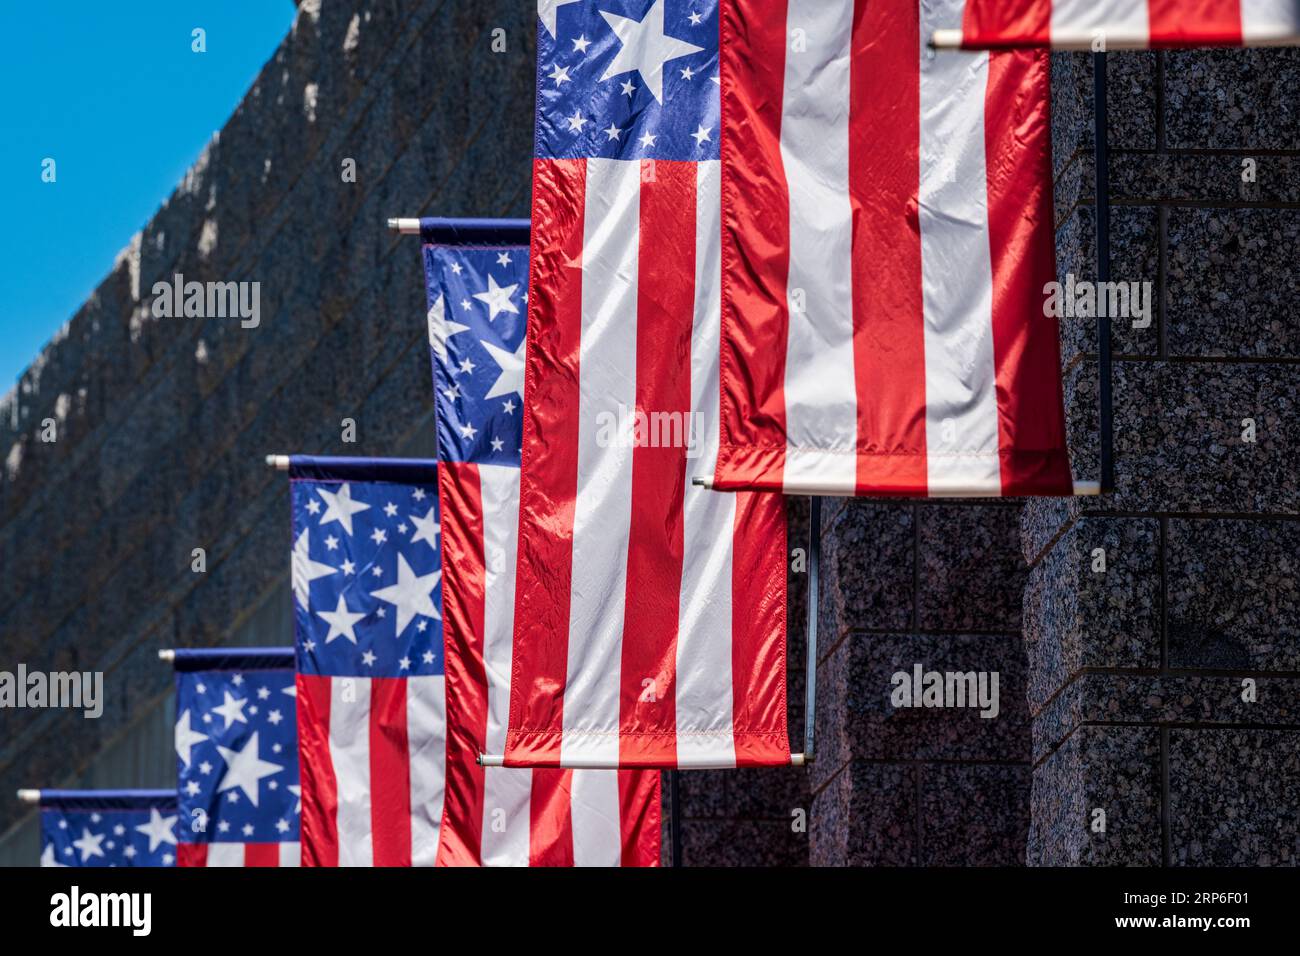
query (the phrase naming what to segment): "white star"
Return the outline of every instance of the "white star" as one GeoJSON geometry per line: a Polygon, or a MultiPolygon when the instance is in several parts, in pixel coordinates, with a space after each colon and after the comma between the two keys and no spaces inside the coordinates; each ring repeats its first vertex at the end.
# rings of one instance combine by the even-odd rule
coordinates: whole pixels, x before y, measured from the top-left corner
{"type": "Polygon", "coordinates": [[[568,126],[570,131],[581,132],[586,123],[590,121],[581,115],[580,111],[575,110],[575,114],[571,117],[567,117],[568,126]]]}
{"type": "Polygon", "coordinates": [[[229,691],[223,691],[224,701],[222,705],[213,708],[213,711],[225,719],[225,729],[229,729],[233,722],[240,722],[247,723],[247,719],[243,713],[242,709],[247,700],[233,698],[229,691]]]}
{"type": "Polygon", "coordinates": [[[199,785],[196,781],[191,780],[186,783],[185,790],[188,795],[193,796],[197,796],[201,789],[199,785]]]}
{"type": "Polygon", "coordinates": [[[106,834],[91,834],[89,830],[83,827],[83,834],[80,839],[73,841],[73,846],[81,851],[81,862],[85,862],[92,856],[105,856],[101,846],[106,834]]]}
{"type": "Polygon", "coordinates": [[[305,507],[308,512],[314,516],[320,513],[320,502],[313,499],[308,501],[305,507]]]}
{"type": "Polygon", "coordinates": [[[508,266],[513,261],[508,251],[505,251],[498,254],[497,259],[500,266],[508,266]]]}
{"type": "Polygon", "coordinates": [[[694,11],[688,18],[692,26],[696,26],[700,25],[702,21],[702,16],[694,11]]]}
{"type": "Polygon", "coordinates": [[[518,287],[518,283],[503,287],[499,286],[493,276],[489,275],[489,285],[487,291],[480,293],[474,294],[474,298],[486,303],[489,308],[489,321],[493,320],[503,311],[518,314],[518,309],[511,300],[512,296],[518,287]]]}
{"type": "Polygon", "coordinates": [[[568,68],[563,68],[556,64],[553,71],[549,76],[553,81],[558,88],[563,82],[567,82],[571,80],[568,72],[568,68]]]}
{"type": "Polygon", "coordinates": [[[55,856],[54,845],[51,843],[46,845],[46,849],[42,853],[40,860],[40,867],[63,867],[67,865],[58,862],[55,856]]]}
{"type": "Polygon", "coordinates": [[[411,521],[416,525],[416,530],[411,540],[411,544],[424,541],[437,552],[437,540],[440,530],[440,525],[435,516],[435,507],[431,505],[426,515],[422,517],[416,514],[411,514],[411,521]]]}
{"type": "Polygon", "coordinates": [[[292,587],[299,605],[305,609],[309,602],[309,586],[312,580],[337,572],[335,568],[311,559],[309,553],[309,530],[304,528],[295,543],[292,554],[291,569],[292,587]]]}
{"type": "Polygon", "coordinates": [[[287,832],[290,828],[290,826],[286,820],[282,819],[276,822],[276,827],[278,832],[283,833],[287,832]]]}
{"type": "Polygon", "coordinates": [[[611,125],[604,131],[610,140],[619,140],[622,131],[615,124],[611,123],[611,125]]]}
{"type": "Polygon", "coordinates": [[[195,744],[209,739],[207,735],[191,728],[191,712],[187,708],[182,714],[175,727],[175,748],[185,767],[189,768],[191,757],[191,749],[195,744]]]}
{"type": "Polygon", "coordinates": [[[417,487],[412,491],[412,496],[415,500],[420,501],[426,497],[425,491],[421,488],[417,487]]]}
{"type": "Polygon", "coordinates": [[[493,451],[499,452],[503,450],[504,441],[498,438],[493,438],[491,442],[492,447],[493,451]]]}
{"type": "Polygon", "coordinates": [[[376,659],[376,655],[368,649],[367,651],[363,652],[362,658],[363,662],[367,666],[372,666],[376,659]]]}
{"type": "Polygon", "coordinates": [[[325,501],[327,506],[326,511],[320,521],[322,525],[331,521],[339,521],[349,536],[353,533],[352,515],[369,509],[370,505],[362,502],[354,502],[351,497],[351,492],[349,483],[343,483],[337,492],[332,492],[322,489],[317,489],[319,494],[325,501]]]}
{"type": "Polygon", "coordinates": [[[356,646],[357,640],[354,629],[356,622],[365,618],[365,613],[352,613],[347,606],[344,597],[340,593],[334,612],[319,611],[315,613],[329,624],[329,631],[325,642],[327,646],[334,638],[345,637],[356,646]]]}
{"type": "Polygon", "coordinates": [[[228,821],[223,820],[218,822],[218,832],[225,833],[229,831],[230,825],[228,821]]]}
{"type": "Polygon", "coordinates": [[[273,710],[269,712],[267,720],[273,725],[277,725],[284,719],[280,710],[273,710]]]}
{"type": "Polygon", "coordinates": [[[373,541],[377,544],[383,544],[386,540],[386,533],[383,529],[375,528],[370,536],[373,541]]]}
{"type": "Polygon", "coordinates": [[[386,516],[390,518],[396,516],[398,508],[393,502],[388,502],[383,509],[386,516]]]}
{"type": "Polygon", "coordinates": [[[460,370],[467,374],[472,373],[475,367],[474,363],[468,357],[460,363],[460,370]]]}
{"type": "Polygon", "coordinates": [[[427,651],[422,655],[423,663],[430,664],[434,663],[435,657],[432,651],[427,651]]]}
{"type": "Polygon", "coordinates": [[[710,130],[701,125],[698,128],[696,133],[691,134],[692,137],[696,139],[697,147],[702,147],[705,141],[710,141],[710,130]]]}
{"type": "Polygon", "coordinates": [[[585,53],[592,42],[583,35],[578,38],[573,40],[573,51],[585,53]]]}
{"type": "Polygon", "coordinates": [[[681,69],[680,73],[683,78],[689,80],[693,79],[694,75],[694,71],[690,67],[686,67],[681,69]]]}
{"type": "Polygon", "coordinates": [[[462,265],[458,262],[453,262],[450,267],[453,274],[458,275],[462,272],[462,265]]]}
{"type": "Polygon", "coordinates": [[[524,385],[524,356],[526,340],[521,340],[513,354],[487,341],[481,343],[502,371],[485,397],[489,399],[517,392],[521,397],[524,385]]]}
{"type": "Polygon", "coordinates": [[[429,343],[434,355],[439,359],[445,361],[447,357],[447,341],[452,335],[468,330],[469,326],[460,323],[453,320],[447,321],[444,297],[440,294],[431,307],[427,315],[429,343]]]}
{"type": "Polygon", "coordinates": [[[503,411],[507,414],[512,414],[516,407],[512,400],[508,400],[503,403],[503,411]]]}
{"type": "Polygon", "coordinates": [[[409,669],[411,663],[409,657],[403,656],[399,661],[399,669],[404,670],[409,669]]]}
{"type": "Polygon", "coordinates": [[[641,22],[603,11],[599,11],[621,42],[620,49],[601,79],[605,80],[624,73],[639,72],[644,83],[658,102],[662,103],[663,69],[667,61],[704,51],[702,47],[667,36],[664,32],[664,0],[656,0],[641,22]]]}
{"type": "Polygon", "coordinates": [[[457,400],[460,396],[459,385],[453,385],[443,390],[444,395],[450,400],[453,401],[457,400]]]}
{"type": "Polygon", "coordinates": [[[339,544],[339,539],[332,535],[330,535],[324,540],[328,550],[336,550],[339,544]]]}
{"type": "Polygon", "coordinates": [[[199,765],[199,769],[202,774],[206,775],[210,773],[212,769],[211,763],[205,760],[199,765]]]}
{"type": "Polygon", "coordinates": [[[270,689],[264,686],[258,688],[257,695],[260,700],[265,700],[269,698],[270,694],[270,689]]]}
{"type": "Polygon", "coordinates": [[[218,787],[218,792],[231,791],[232,797],[237,795],[235,787],[245,792],[253,806],[258,806],[258,784],[261,779],[283,770],[283,766],[261,760],[258,754],[258,732],[254,730],[243,751],[217,746],[227,764],[228,768],[218,787]]]}
{"type": "Polygon", "coordinates": [[[471,424],[468,423],[459,427],[463,438],[472,440],[477,433],[477,429],[471,424]]]}
{"type": "Polygon", "coordinates": [[[624,95],[631,96],[633,95],[636,89],[635,85],[631,80],[627,80],[620,86],[624,95]]]}
{"type": "Polygon", "coordinates": [[[556,37],[557,21],[557,12],[559,7],[575,2],[577,0],[538,0],[538,16],[551,37],[556,37]]]}
{"type": "Polygon", "coordinates": [[[439,581],[441,572],[435,571],[425,575],[416,575],[403,554],[398,553],[398,583],[372,592],[372,596],[397,607],[396,636],[400,637],[412,619],[418,615],[438,619],[440,615],[434,605],[431,596],[439,581]]]}
{"type": "Polygon", "coordinates": [[[647,148],[655,145],[655,143],[657,136],[652,134],[647,131],[640,139],[641,144],[647,148]]]}
{"type": "Polygon", "coordinates": [[[135,830],[148,836],[149,840],[149,853],[155,852],[160,844],[167,843],[174,845],[178,842],[174,832],[177,816],[163,817],[156,807],[150,807],[150,819],[148,823],[136,826],[135,830]]]}

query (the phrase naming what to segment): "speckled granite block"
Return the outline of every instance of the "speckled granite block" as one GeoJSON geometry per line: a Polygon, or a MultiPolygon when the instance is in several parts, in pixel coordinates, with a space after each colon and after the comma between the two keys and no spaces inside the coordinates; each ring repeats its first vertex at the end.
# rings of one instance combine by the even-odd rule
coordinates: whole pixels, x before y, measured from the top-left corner
{"type": "Polygon", "coordinates": [[[1035,710],[1070,681],[1081,668],[1158,668],[1161,660],[1158,520],[1085,517],[1076,522],[1030,573],[1024,593],[1025,621],[1024,630],[1029,662],[1029,703],[1035,710]],[[1093,552],[1104,551],[1105,571],[1093,570],[1100,558],[1093,552]]]}
{"type": "Polygon", "coordinates": [[[1300,202],[1300,157],[1262,153],[1254,156],[1237,154],[1120,154],[1111,156],[1111,194],[1113,203],[1160,201],[1170,203],[1225,203],[1241,205],[1300,202]],[[1243,181],[1247,158],[1252,160],[1254,183],[1243,181]]]}
{"type": "MultiPolygon", "coordinates": [[[[910,626],[914,599],[913,562],[914,509],[912,505],[851,498],[824,523],[819,638],[821,648],[829,649],[841,635],[854,628],[904,629],[910,626]]],[[[829,500],[822,505],[829,510],[829,500]]]]}
{"type": "Polygon", "coordinates": [[[1277,150],[1300,149],[1300,49],[1244,49],[1170,52],[1165,57],[1166,136],[1169,147],[1224,149],[1257,147],[1277,150]]]}
{"type": "Polygon", "coordinates": [[[795,832],[789,823],[748,820],[689,820],[682,823],[683,865],[693,867],[743,867],[766,866],[801,867],[809,865],[808,834],[795,832]]]}
{"type": "Polygon", "coordinates": [[[1031,866],[1126,865],[1156,866],[1161,860],[1159,730],[1146,727],[1104,727],[1088,726],[1079,728],[1034,769],[1032,789],[1032,819],[1028,840],[1028,861],[1031,866]],[[1093,830],[1100,818],[1098,811],[1104,812],[1104,833],[1093,830]]]}
{"type": "Polygon", "coordinates": [[[919,862],[919,799],[918,784],[920,769],[917,765],[869,762],[853,762],[843,767],[815,797],[810,822],[810,860],[813,866],[911,866],[919,862]]]}
{"type": "Polygon", "coordinates": [[[772,768],[743,768],[734,770],[684,771],[679,774],[683,803],[683,816],[688,819],[722,819],[749,818],[784,821],[792,818],[793,810],[808,809],[811,800],[808,768],[776,767],[772,768]]]}
{"type": "Polygon", "coordinates": [[[1300,209],[1183,209],[1170,210],[1168,224],[1167,333],[1169,354],[1197,356],[1237,356],[1257,358],[1291,358],[1300,355],[1300,322],[1296,322],[1296,303],[1300,296],[1300,271],[1294,267],[1300,260],[1300,209]]]}
{"type": "Polygon", "coordinates": [[[820,756],[812,769],[813,786],[818,789],[846,762],[868,759],[1025,760],[1028,754],[1024,648],[1019,636],[877,635],[853,634],[843,640],[820,670],[818,691],[820,756]],[[998,672],[998,716],[981,718],[978,708],[921,707],[896,709],[891,702],[892,676],[900,671],[910,676],[916,663],[925,671],[954,672],[998,672]]]}
{"type": "Polygon", "coordinates": [[[1175,520],[1168,522],[1168,643],[1170,667],[1246,671],[1300,671],[1300,523],[1235,520],[1175,520]]]}
{"type": "Polygon", "coordinates": [[[1026,569],[1020,552],[1018,507],[1003,504],[980,506],[929,504],[919,507],[917,625],[920,630],[967,630],[1020,632],[1022,592],[1026,569]]]}
{"type": "Polygon", "coordinates": [[[1027,763],[1020,765],[920,764],[920,860],[926,866],[1023,866],[1030,818],[1031,787],[1030,768],[1027,763]]]}
{"type": "Polygon", "coordinates": [[[1300,731],[1174,729],[1169,733],[1169,760],[1171,864],[1191,866],[1300,866],[1300,731]]]}

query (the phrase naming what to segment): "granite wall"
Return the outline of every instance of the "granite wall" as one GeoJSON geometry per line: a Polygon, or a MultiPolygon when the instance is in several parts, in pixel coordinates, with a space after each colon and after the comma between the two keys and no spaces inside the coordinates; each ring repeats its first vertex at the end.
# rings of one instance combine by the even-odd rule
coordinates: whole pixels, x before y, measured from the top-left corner
{"type": "MultiPolygon", "coordinates": [[[[1113,278],[1154,283],[1155,307],[1150,326],[1116,319],[1114,341],[1115,491],[1103,498],[1029,504],[1022,515],[1022,544],[1030,569],[1024,602],[1034,763],[1028,861],[1036,865],[1295,865],[1300,862],[1300,486],[1300,307],[1300,50],[1109,54],[1113,278]]],[[[1093,278],[1092,64],[1085,55],[1054,58],[1059,270],[1093,278]]],[[[1097,374],[1093,320],[1066,320],[1064,352],[1070,437],[1078,476],[1097,475],[1097,374]]]]}

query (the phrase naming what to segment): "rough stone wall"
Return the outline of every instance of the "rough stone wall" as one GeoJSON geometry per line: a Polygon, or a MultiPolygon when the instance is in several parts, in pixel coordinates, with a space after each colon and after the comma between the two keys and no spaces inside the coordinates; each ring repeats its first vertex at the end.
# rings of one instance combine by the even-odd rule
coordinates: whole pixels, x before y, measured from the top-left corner
{"type": "MultiPolygon", "coordinates": [[[[1024,602],[1034,754],[1031,865],[1295,865],[1300,862],[1300,420],[1300,308],[1300,50],[1109,54],[1113,278],[1154,282],[1157,308],[1149,329],[1116,320],[1114,340],[1115,493],[1100,499],[1032,503],[1024,510],[1022,536],[1030,571],[1024,602]],[[1245,159],[1255,162],[1256,183],[1242,182],[1245,159]],[[1246,680],[1256,683],[1256,701],[1242,700],[1246,680]],[[1255,441],[1243,440],[1246,418],[1255,421],[1255,441]],[[1105,813],[1105,832],[1093,830],[1098,810],[1105,813]],[[1105,571],[1094,570],[1098,549],[1105,550],[1105,571]]],[[[1094,278],[1091,64],[1086,56],[1054,57],[1059,270],[1094,278]]],[[[1097,475],[1095,321],[1066,319],[1064,342],[1068,418],[1077,476],[1097,475]]]]}

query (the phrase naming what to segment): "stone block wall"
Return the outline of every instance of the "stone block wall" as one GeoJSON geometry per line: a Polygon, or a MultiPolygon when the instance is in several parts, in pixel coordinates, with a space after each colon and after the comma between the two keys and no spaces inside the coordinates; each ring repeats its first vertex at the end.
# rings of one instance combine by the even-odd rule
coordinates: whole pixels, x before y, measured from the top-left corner
{"type": "MultiPolygon", "coordinates": [[[[1030,503],[1023,511],[1022,542],[1030,569],[1024,603],[1034,764],[1028,861],[1040,865],[1295,865],[1300,862],[1300,490],[1300,306],[1300,50],[1109,54],[1108,70],[1113,211],[1112,278],[1153,283],[1156,308],[1149,328],[1115,320],[1114,433],[1116,488],[1104,498],[1030,503]]],[[[1054,57],[1059,270],[1094,278],[1091,61],[1084,55],[1054,57]]],[[[1078,477],[1097,475],[1095,320],[1067,320],[1063,338],[1071,442],[1078,477]]]]}

